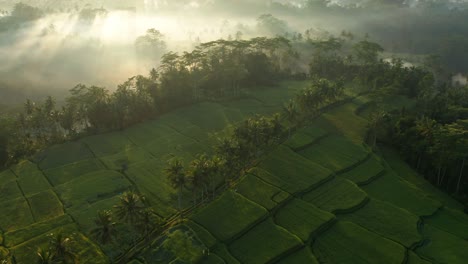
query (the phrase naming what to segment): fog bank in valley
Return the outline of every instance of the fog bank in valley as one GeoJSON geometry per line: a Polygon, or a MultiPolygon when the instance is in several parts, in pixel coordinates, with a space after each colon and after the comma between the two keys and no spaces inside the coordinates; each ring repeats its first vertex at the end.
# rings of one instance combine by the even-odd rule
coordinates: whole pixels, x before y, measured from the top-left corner
{"type": "Polygon", "coordinates": [[[135,74],[147,74],[151,68],[157,67],[160,56],[165,52],[190,50],[199,43],[219,39],[245,39],[257,36],[270,36],[279,35],[295,40],[299,34],[305,38],[306,32],[313,38],[327,37],[331,34],[339,35],[343,29],[353,33],[356,38],[369,38],[380,43],[389,53],[403,55],[409,62],[424,63],[422,57],[433,53],[434,62],[443,65],[454,74],[468,74],[468,52],[465,47],[468,43],[468,14],[466,1],[404,0],[397,1],[379,0],[290,0],[265,1],[249,0],[230,1],[212,0],[189,1],[141,0],[128,1],[118,0],[77,1],[25,0],[19,6],[17,1],[0,0],[0,104],[22,102],[26,97],[41,98],[48,94],[63,98],[72,87],[79,83],[102,86],[112,89],[135,74]]]}

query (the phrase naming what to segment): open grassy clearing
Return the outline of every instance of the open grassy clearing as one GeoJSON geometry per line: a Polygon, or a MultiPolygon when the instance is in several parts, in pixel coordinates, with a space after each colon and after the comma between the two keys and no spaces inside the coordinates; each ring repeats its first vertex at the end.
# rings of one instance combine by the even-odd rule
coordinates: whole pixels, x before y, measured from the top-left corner
{"type": "Polygon", "coordinates": [[[18,229],[29,225],[34,223],[33,216],[29,207],[28,202],[23,196],[11,200],[5,201],[0,201],[0,212],[2,213],[2,217],[0,217],[0,228],[5,231],[10,231],[18,229]]]}
{"type": "Polygon", "coordinates": [[[64,214],[63,207],[59,199],[55,193],[51,190],[47,190],[36,194],[31,196],[27,198],[29,204],[31,208],[31,212],[36,222],[44,221],[50,219],[60,216],[64,214]]]}
{"type": "Polygon", "coordinates": [[[281,107],[286,102],[290,99],[294,98],[298,92],[307,87],[311,85],[307,82],[293,81],[286,81],[274,87],[268,87],[257,89],[252,91],[250,95],[252,96],[267,106],[274,106],[281,107]]]}
{"type": "Polygon", "coordinates": [[[349,171],[339,174],[340,177],[345,178],[352,181],[358,185],[363,185],[370,182],[383,173],[385,169],[382,164],[380,158],[372,154],[366,161],[349,171]]]}
{"type": "Polygon", "coordinates": [[[190,220],[184,223],[184,224],[190,228],[196,235],[199,240],[208,248],[212,247],[218,242],[214,236],[209,233],[209,231],[204,228],[196,223],[190,220]]]}
{"type": "Polygon", "coordinates": [[[289,202],[277,212],[274,218],[276,224],[285,228],[285,229],[299,237],[303,241],[307,241],[312,235],[335,219],[334,215],[318,208],[311,204],[298,199],[294,199],[289,202]]]}
{"type": "Polygon", "coordinates": [[[232,191],[226,191],[222,196],[199,211],[192,216],[192,220],[204,227],[220,241],[224,241],[229,239],[250,227],[267,214],[266,209],[243,197],[243,196],[232,191]],[[229,208],[229,211],[224,209],[229,208]]]}
{"type": "Polygon", "coordinates": [[[22,196],[22,193],[18,186],[18,185],[16,181],[16,175],[9,169],[5,170],[0,173],[0,201],[3,202],[17,198],[22,196]]]}
{"type": "Polygon", "coordinates": [[[89,159],[94,157],[93,153],[89,150],[87,146],[80,142],[68,142],[63,144],[53,146],[39,153],[35,157],[35,161],[39,166],[43,170],[62,166],[68,164],[77,162],[82,160],[89,159]]]}
{"type": "Polygon", "coordinates": [[[357,144],[362,143],[364,139],[366,133],[366,129],[368,121],[355,113],[361,104],[358,99],[354,101],[345,104],[329,110],[320,117],[324,122],[328,122],[330,127],[335,127],[329,132],[337,132],[340,134],[342,134],[357,144]]]}
{"type": "Polygon", "coordinates": [[[308,125],[308,126],[297,131],[292,134],[291,136],[284,144],[289,147],[296,151],[309,145],[312,144],[319,139],[327,135],[326,131],[317,126],[312,125],[308,125]]]}
{"type": "Polygon", "coordinates": [[[173,129],[162,124],[157,121],[159,120],[153,120],[130,127],[123,131],[122,132],[129,140],[139,146],[144,146],[149,142],[153,140],[171,135],[173,133],[177,133],[173,129]]]}
{"type": "Polygon", "coordinates": [[[66,209],[75,210],[79,210],[86,209],[88,205],[113,196],[120,194],[131,187],[130,182],[121,174],[117,172],[108,170],[102,170],[83,175],[78,178],[56,187],[57,192],[63,202],[66,209]]]}
{"type": "Polygon", "coordinates": [[[455,235],[451,234],[429,224],[424,224],[423,236],[429,239],[422,247],[416,249],[415,252],[419,255],[432,262],[437,263],[464,264],[468,258],[468,241],[455,235]]]}
{"type": "Polygon", "coordinates": [[[408,248],[422,240],[422,238],[418,232],[417,228],[419,217],[403,209],[394,206],[386,202],[379,201],[375,199],[371,199],[364,207],[350,214],[340,215],[339,219],[355,223],[371,231],[397,242],[408,248]]]}
{"type": "Polygon", "coordinates": [[[152,155],[142,148],[138,147],[129,147],[117,153],[107,156],[101,157],[100,159],[106,167],[106,168],[114,170],[121,170],[126,167],[132,164],[143,161],[153,158],[152,155]]]}
{"type": "Polygon", "coordinates": [[[91,158],[93,159],[88,159],[72,163],[62,166],[46,170],[44,170],[44,173],[51,183],[54,186],[62,184],[74,179],[82,175],[95,171],[105,169],[104,165],[97,159],[91,158]]]}
{"type": "Polygon", "coordinates": [[[408,259],[407,263],[410,264],[430,264],[432,263],[422,258],[415,253],[411,250],[409,250],[408,253],[408,259]]]}
{"type": "Polygon", "coordinates": [[[299,251],[292,254],[282,259],[278,262],[276,263],[281,264],[306,264],[304,263],[311,264],[319,264],[319,263],[309,248],[310,247],[305,247],[299,251]]]}
{"type": "Polygon", "coordinates": [[[130,148],[135,146],[125,135],[119,132],[111,132],[113,133],[108,133],[101,135],[96,135],[84,138],[81,141],[85,143],[94,154],[99,157],[114,154],[120,152],[121,150],[130,148]]]}
{"type": "Polygon", "coordinates": [[[427,193],[418,188],[414,185],[400,178],[392,171],[386,171],[388,172],[369,184],[361,187],[365,191],[372,197],[384,201],[391,203],[396,206],[405,209],[418,216],[427,216],[433,214],[441,205],[439,202],[428,197],[427,193]]]}
{"type": "Polygon", "coordinates": [[[402,246],[375,233],[369,231],[359,226],[349,222],[344,221],[340,221],[333,226],[316,240],[313,245],[313,250],[314,254],[321,263],[354,263],[358,264],[369,263],[402,263],[405,258],[405,248],[402,246]]]}
{"type": "Polygon", "coordinates": [[[239,260],[232,256],[225,244],[219,243],[213,248],[212,252],[216,254],[218,256],[223,259],[226,264],[240,264],[239,260]]]}
{"type": "Polygon", "coordinates": [[[284,253],[301,246],[301,241],[283,228],[275,225],[271,218],[269,218],[256,226],[247,233],[232,243],[229,248],[233,256],[237,258],[242,263],[267,263],[284,253]]]}
{"type": "Polygon", "coordinates": [[[307,159],[302,157],[284,145],[280,145],[274,150],[260,163],[259,167],[280,179],[280,181],[287,183],[287,186],[277,185],[276,181],[272,182],[257,175],[263,179],[291,193],[307,189],[319,184],[331,176],[332,172],[325,168],[307,159]]]}
{"type": "Polygon", "coordinates": [[[334,213],[345,212],[352,211],[363,204],[368,199],[366,193],[349,180],[343,179],[336,176],[334,179],[323,184],[317,188],[305,194],[302,199],[313,204],[323,210],[334,213]]]}
{"type": "Polygon", "coordinates": [[[464,239],[468,241],[468,215],[460,211],[447,208],[443,208],[435,214],[429,217],[424,218],[424,222],[439,229],[457,236],[464,239]]]}
{"type": "Polygon", "coordinates": [[[13,247],[17,245],[21,244],[34,238],[47,235],[49,232],[51,230],[73,223],[73,221],[70,216],[66,215],[61,215],[61,216],[51,219],[47,221],[36,223],[20,229],[5,233],[5,245],[8,247],[13,247]]]}
{"type": "Polygon", "coordinates": [[[241,194],[245,197],[254,202],[264,207],[269,211],[289,197],[289,194],[274,186],[262,180],[256,176],[252,174],[247,174],[236,187],[236,191],[241,194]]]}
{"type": "Polygon", "coordinates": [[[348,139],[341,136],[330,136],[325,138],[316,144],[297,152],[306,158],[331,170],[337,172],[350,167],[366,159],[369,154],[367,150],[360,144],[354,143],[348,139]]]}
{"type": "Polygon", "coordinates": [[[25,196],[30,196],[39,192],[47,190],[51,187],[44,175],[38,168],[37,165],[29,161],[23,161],[16,165],[12,167],[13,172],[18,176],[18,183],[21,189],[25,196]]]}

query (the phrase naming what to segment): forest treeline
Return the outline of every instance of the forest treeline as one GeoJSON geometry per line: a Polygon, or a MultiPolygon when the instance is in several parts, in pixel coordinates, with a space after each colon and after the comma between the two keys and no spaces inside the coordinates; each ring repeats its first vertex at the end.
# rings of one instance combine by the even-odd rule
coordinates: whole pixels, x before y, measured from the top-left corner
{"type": "MultiPolygon", "coordinates": [[[[151,70],[148,76],[139,75],[130,78],[111,92],[103,87],[79,85],[70,90],[70,96],[59,107],[51,96],[43,102],[33,102],[29,100],[25,103],[24,112],[16,116],[4,116],[1,120],[0,142],[3,147],[0,151],[1,163],[12,163],[20,158],[29,156],[49,145],[91,134],[123,129],[136,123],[144,121],[182,106],[205,100],[225,100],[247,95],[250,89],[258,89],[263,86],[274,85],[281,80],[289,78],[311,79],[314,83],[323,82],[313,88],[324,87],[319,93],[329,96],[339,93],[336,84],[344,83],[359,87],[359,91],[384,100],[386,96],[403,95],[417,102],[417,107],[403,110],[398,113],[386,113],[378,108],[374,108],[369,127],[369,143],[384,142],[398,147],[404,157],[435,184],[461,196],[466,195],[466,152],[467,87],[452,85],[450,81],[437,74],[437,68],[426,67],[406,67],[401,59],[386,61],[381,59],[382,46],[367,39],[357,40],[350,32],[343,32],[341,36],[318,40],[296,36],[294,41],[281,37],[270,38],[260,37],[247,40],[219,40],[200,44],[193,51],[181,53],[168,52],[162,56],[160,67],[151,70]],[[419,132],[422,122],[435,130],[419,132]],[[304,72],[299,71],[304,61],[309,61],[309,68],[304,72]],[[417,156],[417,161],[410,160],[417,156]]],[[[307,88],[293,104],[297,106],[306,105],[319,105],[323,103],[315,90],[307,88]]]]}

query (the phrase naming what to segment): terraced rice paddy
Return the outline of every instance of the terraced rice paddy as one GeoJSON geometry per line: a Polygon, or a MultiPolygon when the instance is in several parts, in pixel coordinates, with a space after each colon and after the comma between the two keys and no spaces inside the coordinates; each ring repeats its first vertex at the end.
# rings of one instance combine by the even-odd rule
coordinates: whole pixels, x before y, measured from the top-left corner
{"type": "MultiPolygon", "coordinates": [[[[230,189],[206,205],[194,211],[179,226],[192,234],[195,241],[211,253],[201,258],[200,263],[402,263],[465,263],[468,233],[467,218],[453,200],[433,191],[410,170],[393,160],[388,162],[372,153],[362,143],[363,119],[356,112],[362,102],[357,99],[334,109],[291,135],[290,139],[270,152],[252,169],[230,189]]],[[[289,89],[264,90],[254,93],[251,98],[221,103],[203,103],[178,110],[156,120],[137,125],[124,131],[89,137],[49,148],[30,161],[24,161],[0,174],[0,253],[11,251],[18,255],[18,263],[34,263],[35,257],[31,250],[47,242],[46,235],[61,230],[73,235],[76,241],[80,260],[84,263],[109,263],[99,247],[87,237],[97,211],[112,208],[123,191],[133,189],[144,195],[151,206],[162,219],[168,219],[177,212],[177,194],[161,171],[169,158],[182,157],[186,163],[197,155],[210,152],[217,137],[225,134],[231,125],[252,114],[278,112],[286,98],[291,98],[305,83],[288,83],[289,89]]],[[[176,257],[170,254],[161,257],[160,240],[156,240],[131,263],[179,263],[176,257]]],[[[191,206],[191,191],[185,190],[183,207],[191,206]]]]}

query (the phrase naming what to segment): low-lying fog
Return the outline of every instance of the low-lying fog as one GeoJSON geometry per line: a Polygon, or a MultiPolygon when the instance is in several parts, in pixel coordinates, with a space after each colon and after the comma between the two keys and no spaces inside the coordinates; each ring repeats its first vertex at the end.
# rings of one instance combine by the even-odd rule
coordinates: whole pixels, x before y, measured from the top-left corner
{"type": "Polygon", "coordinates": [[[153,67],[157,67],[160,56],[166,51],[177,51],[190,50],[198,43],[222,38],[226,39],[247,38],[263,35],[281,35],[294,32],[303,34],[307,28],[317,33],[330,32],[337,35],[343,30],[351,31],[361,40],[369,32],[371,39],[383,45],[388,52],[418,54],[442,53],[441,62],[453,67],[454,72],[468,72],[468,52],[465,47],[468,42],[467,30],[468,20],[467,5],[460,1],[446,1],[444,6],[437,1],[335,0],[250,0],[229,1],[213,0],[135,0],[131,1],[115,0],[78,1],[38,0],[23,0],[27,6],[15,13],[13,0],[0,0],[0,104],[22,102],[26,97],[39,98],[51,93],[61,99],[77,83],[102,86],[112,89],[133,75],[146,74],[153,67]],[[257,21],[261,14],[272,14],[274,18],[269,25],[262,25],[257,21]],[[444,36],[443,40],[433,40],[436,34],[444,36]],[[38,19],[34,11],[41,14],[38,19]],[[38,8],[32,10],[30,5],[38,8]],[[148,33],[148,29],[156,29],[148,33]]]}

